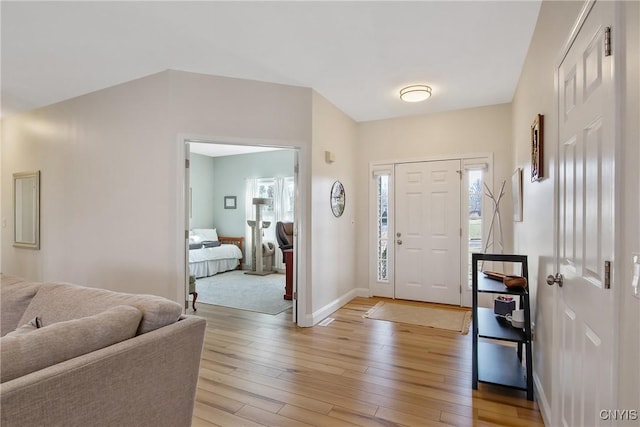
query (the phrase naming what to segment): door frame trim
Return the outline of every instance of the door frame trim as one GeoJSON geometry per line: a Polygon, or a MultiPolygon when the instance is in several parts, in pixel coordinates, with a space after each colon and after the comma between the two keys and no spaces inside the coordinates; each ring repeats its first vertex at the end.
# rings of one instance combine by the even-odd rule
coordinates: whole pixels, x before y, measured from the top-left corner
{"type": "Polygon", "coordinates": [[[188,143],[207,143],[233,145],[258,146],[273,147],[293,150],[295,154],[294,162],[295,204],[294,222],[297,223],[294,234],[296,262],[294,264],[293,293],[298,297],[293,300],[292,322],[302,327],[311,326],[310,321],[311,315],[307,309],[307,298],[311,298],[305,286],[298,286],[299,282],[298,278],[306,278],[307,268],[307,243],[305,230],[307,213],[306,195],[303,189],[310,178],[307,165],[305,148],[300,145],[288,145],[291,141],[268,140],[248,138],[226,137],[219,137],[180,133],[176,137],[176,173],[175,180],[178,206],[177,207],[175,227],[176,244],[179,254],[177,258],[177,270],[181,279],[185,281],[179,285],[179,299],[187,301],[188,297],[188,251],[186,244],[185,230],[189,228],[188,204],[189,200],[187,185],[185,162],[185,152],[188,148],[188,143]]]}

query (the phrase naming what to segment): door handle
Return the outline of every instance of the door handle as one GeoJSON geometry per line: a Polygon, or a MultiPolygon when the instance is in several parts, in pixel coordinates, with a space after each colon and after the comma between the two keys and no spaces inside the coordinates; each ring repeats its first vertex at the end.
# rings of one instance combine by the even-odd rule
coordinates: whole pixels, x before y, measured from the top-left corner
{"type": "Polygon", "coordinates": [[[398,245],[402,245],[402,240],[400,239],[398,239],[397,242],[398,245]]]}
{"type": "Polygon", "coordinates": [[[558,272],[555,276],[553,275],[548,275],[546,279],[547,284],[551,286],[552,286],[557,283],[559,287],[563,287],[563,275],[559,273],[558,272]]]}

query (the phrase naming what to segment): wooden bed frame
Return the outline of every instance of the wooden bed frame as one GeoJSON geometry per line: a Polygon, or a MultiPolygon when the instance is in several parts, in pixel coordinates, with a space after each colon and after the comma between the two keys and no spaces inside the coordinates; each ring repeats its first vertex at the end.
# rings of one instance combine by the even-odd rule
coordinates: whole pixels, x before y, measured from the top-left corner
{"type": "MultiPolygon", "coordinates": [[[[237,246],[243,254],[244,257],[243,246],[244,237],[223,237],[219,236],[218,239],[221,243],[222,244],[233,244],[237,246]]],[[[245,258],[242,258],[239,263],[238,267],[235,269],[239,270],[242,270],[243,266],[243,259],[245,258]]]]}

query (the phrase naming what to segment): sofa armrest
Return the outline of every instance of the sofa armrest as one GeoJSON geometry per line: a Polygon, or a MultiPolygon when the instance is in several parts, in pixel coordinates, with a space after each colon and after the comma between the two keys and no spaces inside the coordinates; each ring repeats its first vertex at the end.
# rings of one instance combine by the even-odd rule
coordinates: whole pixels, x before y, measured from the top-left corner
{"type": "Polygon", "coordinates": [[[2,384],[0,391],[2,409],[0,423],[3,427],[31,425],[100,426],[128,425],[145,426],[187,426],[191,424],[206,324],[205,319],[193,316],[188,316],[175,323],[119,343],[29,374],[2,384]]]}

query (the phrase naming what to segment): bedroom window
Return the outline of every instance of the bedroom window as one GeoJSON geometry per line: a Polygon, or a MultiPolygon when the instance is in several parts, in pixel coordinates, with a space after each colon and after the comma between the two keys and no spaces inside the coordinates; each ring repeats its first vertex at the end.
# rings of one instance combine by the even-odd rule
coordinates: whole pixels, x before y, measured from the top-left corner
{"type": "Polygon", "coordinates": [[[389,258],[388,249],[389,235],[388,237],[389,223],[388,219],[389,205],[389,175],[378,175],[376,178],[377,182],[376,201],[377,225],[376,229],[377,253],[377,280],[383,282],[388,282],[389,278],[388,264],[389,258]]]}
{"type": "Polygon", "coordinates": [[[273,203],[263,208],[263,219],[272,222],[271,232],[265,230],[265,237],[270,236],[275,240],[275,222],[280,221],[293,221],[294,217],[294,203],[295,197],[293,177],[277,177],[275,178],[265,178],[256,180],[256,193],[253,197],[268,198],[272,199],[273,203]]]}
{"type": "MultiPolygon", "coordinates": [[[[271,225],[263,231],[263,241],[272,241],[277,247],[275,232],[276,222],[281,221],[293,221],[295,209],[294,202],[295,198],[294,177],[270,177],[268,178],[248,178],[246,184],[246,197],[245,201],[246,209],[246,219],[251,220],[255,219],[255,206],[252,205],[252,199],[256,197],[272,199],[272,204],[263,207],[262,214],[263,221],[270,221],[271,225]]],[[[284,269],[284,265],[280,251],[276,251],[275,260],[276,267],[284,269]]],[[[247,225],[246,230],[246,237],[247,241],[251,242],[251,230],[247,225]]],[[[246,259],[251,260],[252,258],[250,245],[248,246],[246,259]]]]}
{"type": "Polygon", "coordinates": [[[295,207],[294,202],[295,198],[294,179],[293,177],[285,177],[283,180],[283,210],[282,221],[288,221],[293,222],[294,220],[295,207]]]}
{"type": "Polygon", "coordinates": [[[268,220],[272,220],[274,209],[275,200],[274,202],[275,183],[275,179],[257,179],[257,191],[255,197],[264,198],[270,198],[274,203],[264,206],[262,211],[263,219],[268,220]]]}

